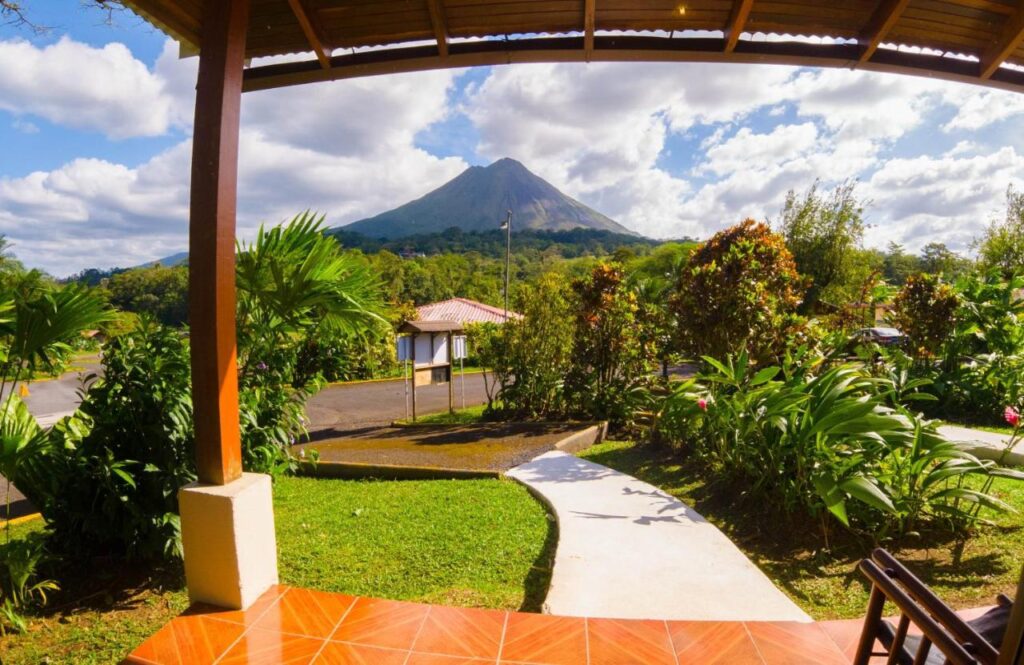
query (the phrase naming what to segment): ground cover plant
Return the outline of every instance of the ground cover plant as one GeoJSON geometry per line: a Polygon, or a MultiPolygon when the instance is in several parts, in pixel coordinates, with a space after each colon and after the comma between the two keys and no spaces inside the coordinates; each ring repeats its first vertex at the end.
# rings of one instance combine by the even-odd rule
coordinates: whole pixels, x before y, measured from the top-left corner
{"type": "MultiPolygon", "coordinates": [[[[519,484],[499,480],[433,481],[346,481],[283,477],[275,482],[274,497],[281,582],[313,589],[462,606],[538,611],[547,588],[555,542],[554,527],[543,507],[519,484]]],[[[51,596],[49,607],[32,609],[26,635],[10,634],[0,639],[0,661],[7,665],[115,663],[188,605],[180,564],[122,563],[111,565],[109,559],[84,560],[62,566],[61,591],[51,596]]],[[[14,527],[12,536],[17,543],[42,530],[42,520],[14,527]]]]}
{"type": "MultiPolygon", "coordinates": [[[[837,532],[825,549],[815,523],[776,512],[770,505],[747,497],[744,485],[707,473],[704,464],[692,457],[684,457],[664,446],[610,440],[578,454],[582,457],[629,474],[661,488],[691,506],[720,528],[772,581],[815,620],[862,617],[868,600],[868,586],[854,567],[877,545],[872,541],[847,532],[837,532]]],[[[959,539],[946,532],[923,532],[883,543],[955,609],[993,604],[996,593],[1014,594],[1020,571],[1019,553],[1024,549],[1024,527],[1019,516],[1024,509],[1024,483],[997,478],[990,492],[1018,512],[991,515],[994,524],[978,530],[969,538],[959,539]]]]}

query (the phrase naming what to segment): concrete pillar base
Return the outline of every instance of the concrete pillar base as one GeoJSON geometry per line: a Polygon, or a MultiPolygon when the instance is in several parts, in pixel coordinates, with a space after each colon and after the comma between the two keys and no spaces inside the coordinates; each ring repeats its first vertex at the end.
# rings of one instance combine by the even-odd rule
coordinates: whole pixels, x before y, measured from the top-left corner
{"type": "Polygon", "coordinates": [[[276,542],[270,476],[245,472],[241,478],[226,485],[189,484],[178,491],[186,578],[190,600],[232,609],[246,609],[262,594],[278,581],[276,542]]]}

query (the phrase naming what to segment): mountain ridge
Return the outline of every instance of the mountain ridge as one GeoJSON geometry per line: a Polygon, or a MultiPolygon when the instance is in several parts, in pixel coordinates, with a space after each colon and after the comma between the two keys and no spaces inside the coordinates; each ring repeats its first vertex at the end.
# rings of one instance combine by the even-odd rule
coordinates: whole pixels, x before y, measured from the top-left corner
{"type": "Polygon", "coordinates": [[[372,238],[390,239],[441,232],[453,227],[468,231],[486,231],[496,228],[506,217],[506,211],[511,210],[513,231],[524,229],[558,231],[580,228],[594,229],[635,236],[640,235],[603,214],[566,195],[549,183],[531,172],[521,162],[505,157],[487,166],[471,166],[453,179],[423,196],[388,211],[333,229],[359,233],[372,238]]]}

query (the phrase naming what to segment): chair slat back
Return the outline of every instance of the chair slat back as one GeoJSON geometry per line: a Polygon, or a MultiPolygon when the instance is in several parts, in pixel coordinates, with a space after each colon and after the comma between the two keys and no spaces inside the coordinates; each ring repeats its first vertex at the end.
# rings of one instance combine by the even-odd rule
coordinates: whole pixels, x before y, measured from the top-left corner
{"type": "Polygon", "coordinates": [[[921,665],[926,662],[929,645],[941,652],[952,665],[997,665],[999,652],[935,595],[925,584],[884,549],[876,549],[872,554],[872,558],[863,560],[859,567],[873,584],[863,631],[853,665],[869,665],[874,645],[880,633],[883,609],[886,601],[892,602],[899,609],[900,619],[889,653],[888,664],[898,663],[911,622],[921,630],[923,638],[914,657],[914,665],[921,665]]]}

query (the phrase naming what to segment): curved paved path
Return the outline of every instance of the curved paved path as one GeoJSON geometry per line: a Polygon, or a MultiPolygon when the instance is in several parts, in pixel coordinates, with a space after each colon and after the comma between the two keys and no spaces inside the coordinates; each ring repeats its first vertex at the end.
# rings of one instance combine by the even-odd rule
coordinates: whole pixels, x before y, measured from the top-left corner
{"type": "Polygon", "coordinates": [[[552,578],[544,610],[555,615],[678,620],[751,621],[812,621],[805,613],[786,597],[724,534],[689,507],[659,489],[630,476],[562,452],[550,451],[506,473],[543,497],[553,507],[559,526],[559,538],[552,578]]]}

